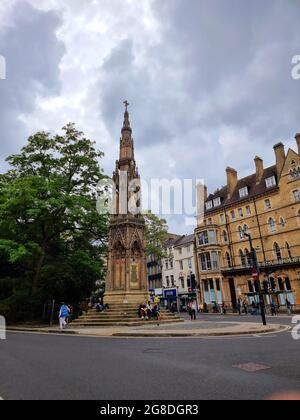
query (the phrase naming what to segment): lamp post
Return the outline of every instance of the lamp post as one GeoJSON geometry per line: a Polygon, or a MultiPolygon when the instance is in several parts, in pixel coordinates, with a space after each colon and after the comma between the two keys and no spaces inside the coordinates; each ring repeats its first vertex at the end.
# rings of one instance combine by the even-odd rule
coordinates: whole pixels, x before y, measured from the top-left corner
{"type": "Polygon", "coordinates": [[[256,251],[253,246],[252,238],[250,234],[244,231],[244,236],[249,239],[250,246],[251,252],[251,258],[254,272],[253,273],[253,278],[255,275],[256,279],[256,282],[258,286],[258,291],[260,304],[260,308],[262,319],[263,325],[266,326],[267,324],[266,318],[265,307],[260,281],[260,269],[257,257],[257,255],[256,251]]]}

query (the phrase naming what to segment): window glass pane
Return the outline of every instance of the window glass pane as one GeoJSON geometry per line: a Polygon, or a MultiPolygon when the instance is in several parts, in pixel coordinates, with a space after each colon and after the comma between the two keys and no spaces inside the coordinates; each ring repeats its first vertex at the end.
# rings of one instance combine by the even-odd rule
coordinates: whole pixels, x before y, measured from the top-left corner
{"type": "Polygon", "coordinates": [[[207,270],[211,270],[212,267],[211,262],[210,253],[206,253],[208,254],[205,254],[206,258],[207,270]]]}
{"type": "Polygon", "coordinates": [[[212,265],[213,269],[218,269],[219,267],[219,259],[218,252],[214,251],[212,253],[211,251],[211,255],[212,265]]]}
{"type": "Polygon", "coordinates": [[[293,193],[295,201],[298,202],[300,201],[300,190],[295,190],[293,193]]]}
{"type": "Polygon", "coordinates": [[[275,186],[276,186],[276,180],[275,176],[273,176],[266,179],[266,184],[267,188],[271,188],[275,186]]]}
{"type": "Polygon", "coordinates": [[[265,207],[267,210],[271,209],[272,205],[271,207],[271,202],[268,198],[266,201],[265,199],[265,207]]]}
{"type": "Polygon", "coordinates": [[[245,187],[239,190],[240,199],[241,198],[248,196],[248,187],[245,187]]]}
{"type": "Polygon", "coordinates": [[[286,290],[291,291],[292,290],[291,286],[291,282],[290,282],[289,278],[286,278],[285,282],[286,284],[286,290]]]}
{"type": "Polygon", "coordinates": [[[218,196],[218,198],[214,199],[214,202],[213,200],[214,207],[217,207],[221,205],[221,200],[218,196]]]}
{"type": "Polygon", "coordinates": [[[209,243],[216,243],[216,232],[214,230],[210,230],[209,233],[209,243]]]}

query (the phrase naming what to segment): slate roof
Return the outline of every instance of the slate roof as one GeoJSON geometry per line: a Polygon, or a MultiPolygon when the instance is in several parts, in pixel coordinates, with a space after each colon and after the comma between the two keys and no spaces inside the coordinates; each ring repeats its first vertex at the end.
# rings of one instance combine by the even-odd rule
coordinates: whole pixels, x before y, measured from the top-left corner
{"type": "Polygon", "coordinates": [[[178,247],[182,246],[187,245],[193,242],[195,237],[194,234],[192,234],[190,235],[183,236],[176,242],[177,243],[173,246],[178,247]]]}
{"type": "Polygon", "coordinates": [[[256,174],[254,174],[239,180],[236,188],[232,196],[233,197],[228,198],[228,187],[226,186],[217,191],[213,194],[209,195],[206,202],[211,201],[219,197],[221,198],[221,205],[205,211],[205,215],[206,214],[212,213],[218,209],[225,206],[231,206],[237,204],[241,202],[268,192],[276,191],[279,187],[277,186],[271,188],[267,188],[265,180],[273,176],[277,179],[276,165],[270,167],[265,169],[262,179],[257,185],[256,180],[256,174]],[[247,186],[249,193],[247,197],[240,198],[239,194],[239,190],[247,186]]]}
{"type": "Polygon", "coordinates": [[[165,248],[177,247],[178,246],[183,246],[193,242],[194,240],[194,234],[190,235],[186,235],[180,236],[174,239],[175,238],[172,238],[166,241],[164,245],[165,248]]]}

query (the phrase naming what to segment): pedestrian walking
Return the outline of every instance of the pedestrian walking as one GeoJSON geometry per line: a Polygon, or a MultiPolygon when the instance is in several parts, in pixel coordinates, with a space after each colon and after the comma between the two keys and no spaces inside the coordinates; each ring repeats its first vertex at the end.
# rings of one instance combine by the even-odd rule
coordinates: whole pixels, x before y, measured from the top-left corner
{"type": "Polygon", "coordinates": [[[286,298],[286,302],[287,312],[290,317],[292,314],[292,306],[291,302],[287,299],[286,298]]]}
{"type": "Polygon", "coordinates": [[[222,314],[225,315],[227,314],[227,307],[224,301],[222,304],[222,314]]]}
{"type": "Polygon", "coordinates": [[[158,296],[155,296],[154,301],[154,306],[158,306],[157,307],[160,312],[160,302],[161,304],[160,299],[158,296]]]}
{"type": "Polygon", "coordinates": [[[62,330],[66,327],[67,323],[66,320],[68,317],[70,313],[70,310],[68,306],[64,303],[63,302],[60,308],[59,314],[59,318],[60,330],[62,330]]]}
{"type": "Polygon", "coordinates": [[[154,320],[155,318],[157,321],[157,326],[161,325],[160,324],[161,319],[160,312],[160,308],[158,304],[155,304],[153,308],[153,312],[152,310],[153,315],[152,315],[154,320]]]}
{"type": "Polygon", "coordinates": [[[276,306],[274,302],[273,301],[270,307],[271,309],[271,314],[272,316],[276,316],[277,314],[277,310],[276,306]]]}
{"type": "Polygon", "coordinates": [[[241,304],[239,300],[236,307],[236,309],[240,316],[242,315],[241,304]]]}
{"type": "Polygon", "coordinates": [[[197,306],[196,302],[194,301],[190,303],[190,313],[191,321],[196,320],[197,306]]]}
{"type": "Polygon", "coordinates": [[[213,302],[213,310],[215,314],[218,314],[219,312],[219,306],[217,302],[213,302]]]}
{"type": "Polygon", "coordinates": [[[248,306],[246,301],[244,301],[243,304],[243,312],[246,314],[244,315],[248,315],[248,306]]]}

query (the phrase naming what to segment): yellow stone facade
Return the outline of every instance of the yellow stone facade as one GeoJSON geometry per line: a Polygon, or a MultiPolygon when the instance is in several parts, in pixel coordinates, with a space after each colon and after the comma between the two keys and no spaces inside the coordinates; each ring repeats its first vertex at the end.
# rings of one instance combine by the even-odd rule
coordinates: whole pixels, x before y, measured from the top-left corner
{"type": "Polygon", "coordinates": [[[243,231],[251,235],[260,266],[260,280],[266,305],[277,304],[281,310],[286,310],[288,302],[292,304],[295,311],[300,309],[300,133],[296,138],[297,151],[289,149],[286,154],[283,143],[277,144],[274,148],[276,162],[274,166],[265,169],[262,159],[255,157],[255,174],[239,180],[235,169],[227,168],[227,186],[205,197],[205,217],[195,230],[196,242],[196,264],[198,271],[200,301],[212,307],[214,302],[235,308],[238,302],[246,302],[250,305],[258,301],[258,289],[250,253],[251,249],[249,239],[244,236],[243,231]]]}

